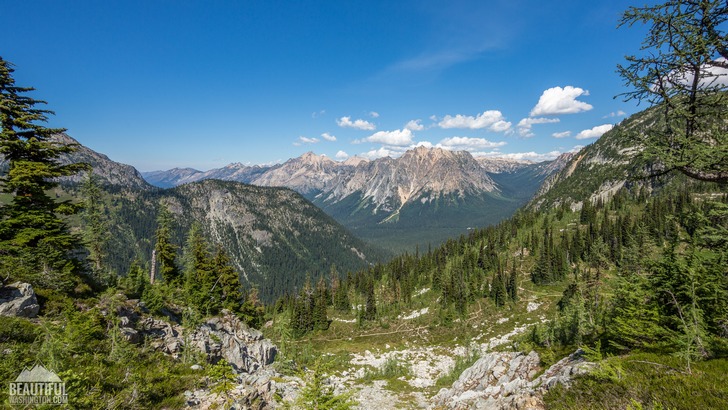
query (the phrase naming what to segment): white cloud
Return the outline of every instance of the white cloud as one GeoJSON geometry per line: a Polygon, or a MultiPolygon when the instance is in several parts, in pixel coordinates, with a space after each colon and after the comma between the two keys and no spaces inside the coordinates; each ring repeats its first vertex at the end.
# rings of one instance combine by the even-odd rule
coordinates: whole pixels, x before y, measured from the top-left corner
{"type": "Polygon", "coordinates": [[[326,133],[322,133],[321,136],[324,140],[329,141],[336,141],[337,139],[335,136],[331,135],[330,134],[325,132],[326,133]]]}
{"type": "Polygon", "coordinates": [[[368,114],[373,118],[377,118],[381,115],[378,112],[372,111],[368,114]]]}
{"type": "Polygon", "coordinates": [[[458,114],[454,116],[447,115],[437,124],[442,128],[448,129],[451,128],[485,129],[487,129],[496,132],[503,132],[509,130],[512,124],[506,121],[501,112],[497,110],[488,110],[477,116],[466,116],[458,114]]]}
{"type": "MultiPolygon", "coordinates": [[[[700,68],[699,81],[699,88],[713,89],[718,88],[724,89],[728,84],[728,67],[726,69],[727,59],[721,57],[717,59],[705,64],[700,68]]],[[[663,78],[664,86],[668,88],[676,87],[680,88],[689,87],[693,83],[694,77],[694,73],[692,67],[687,67],[683,70],[673,70],[663,78]]],[[[653,88],[657,87],[656,83],[653,88]]]]}
{"type": "Polygon", "coordinates": [[[519,135],[523,137],[531,137],[535,135],[531,130],[534,124],[555,123],[561,122],[559,118],[551,118],[539,117],[537,118],[524,118],[520,120],[517,126],[519,135]]]}
{"type": "Polygon", "coordinates": [[[603,125],[597,126],[590,129],[579,132],[575,137],[575,138],[579,140],[583,139],[598,138],[611,129],[615,126],[612,124],[605,124],[603,125]]]}
{"type": "Polygon", "coordinates": [[[320,116],[323,116],[326,112],[326,110],[321,110],[317,112],[313,112],[311,116],[315,119],[316,118],[320,116]]]}
{"type": "Polygon", "coordinates": [[[337,120],[337,124],[341,127],[345,127],[358,129],[363,130],[372,130],[377,129],[375,125],[365,120],[359,119],[352,121],[350,116],[345,116],[337,120]]]}
{"type": "Polygon", "coordinates": [[[483,138],[455,137],[452,137],[441,140],[437,145],[439,147],[450,150],[465,150],[490,149],[503,146],[507,144],[506,142],[493,142],[483,138]]]}
{"type": "Polygon", "coordinates": [[[348,154],[342,150],[339,150],[335,155],[336,158],[342,160],[344,160],[348,158],[349,156],[349,154],[348,154]]]}
{"type": "Polygon", "coordinates": [[[611,113],[601,118],[608,118],[621,117],[626,115],[626,112],[622,111],[623,110],[619,110],[615,112],[609,112],[611,113]]]}
{"type": "Polygon", "coordinates": [[[572,133],[570,132],[572,131],[565,131],[561,132],[557,132],[552,134],[552,137],[557,138],[563,138],[570,137],[572,133]]]}
{"type": "Polygon", "coordinates": [[[477,153],[483,155],[477,155],[480,156],[497,157],[502,158],[518,160],[528,160],[536,162],[548,161],[557,158],[562,152],[555,150],[545,153],[530,152],[510,153],[503,153],[496,151],[485,153],[477,153]]]}
{"type": "Polygon", "coordinates": [[[300,143],[309,144],[314,144],[319,142],[320,141],[316,138],[307,138],[309,137],[300,136],[299,139],[300,143]]]}
{"type": "Polygon", "coordinates": [[[593,106],[584,102],[575,99],[581,96],[588,96],[589,92],[580,88],[571,86],[567,86],[563,88],[559,87],[555,87],[545,90],[542,94],[537,104],[530,112],[531,117],[547,115],[570,114],[591,110],[593,106]]]}
{"type": "Polygon", "coordinates": [[[355,141],[355,143],[365,142],[380,143],[384,145],[399,146],[407,146],[413,143],[413,135],[411,130],[405,128],[401,130],[387,131],[380,131],[364,139],[355,141]]]}
{"type": "Polygon", "coordinates": [[[379,158],[396,156],[400,154],[398,151],[391,150],[385,147],[381,147],[381,148],[363,153],[358,155],[359,156],[369,160],[374,160],[379,158]]]}
{"type": "Polygon", "coordinates": [[[414,131],[419,131],[424,130],[425,126],[421,124],[421,120],[419,119],[415,119],[417,120],[410,120],[405,126],[405,128],[414,131]]]}

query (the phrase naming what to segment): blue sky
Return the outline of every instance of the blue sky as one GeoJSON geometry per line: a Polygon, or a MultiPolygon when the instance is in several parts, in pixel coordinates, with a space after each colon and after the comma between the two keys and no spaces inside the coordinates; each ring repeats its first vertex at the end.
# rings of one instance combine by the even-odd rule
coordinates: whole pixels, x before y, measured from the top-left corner
{"type": "Polygon", "coordinates": [[[620,13],[635,2],[614,0],[396,1],[22,1],[0,0],[4,23],[0,27],[0,56],[15,64],[17,85],[36,87],[34,97],[46,100],[56,113],[49,124],[68,128],[68,133],[83,144],[144,171],[188,166],[203,170],[235,162],[253,164],[279,162],[309,151],[341,159],[347,155],[394,156],[417,144],[468,150],[476,154],[542,160],[590,143],[612,125],[642,108],[614,96],[626,90],[615,70],[626,54],[637,53],[646,29],[640,27],[616,29],[620,13]]]}

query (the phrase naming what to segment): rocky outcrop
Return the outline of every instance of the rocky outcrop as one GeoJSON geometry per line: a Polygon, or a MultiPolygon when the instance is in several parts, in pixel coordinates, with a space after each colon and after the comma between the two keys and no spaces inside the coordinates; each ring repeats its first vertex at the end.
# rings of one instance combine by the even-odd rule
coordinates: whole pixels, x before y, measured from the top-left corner
{"type": "Polygon", "coordinates": [[[540,371],[538,354],[532,351],[528,354],[507,352],[496,352],[486,354],[471,367],[466,369],[450,389],[442,389],[432,400],[433,406],[437,408],[460,409],[477,409],[484,408],[497,410],[518,409],[544,409],[542,395],[557,384],[569,385],[574,375],[586,373],[592,368],[593,364],[585,361],[582,356],[583,351],[578,351],[556,363],[539,376],[534,376],[540,371]]]}
{"type": "Polygon", "coordinates": [[[40,308],[34,291],[31,285],[27,283],[16,282],[0,288],[0,316],[8,316],[32,318],[36,317],[40,308]]]}
{"type": "Polygon", "coordinates": [[[220,317],[215,317],[208,320],[195,330],[190,337],[190,344],[208,355],[208,360],[215,362],[223,358],[239,372],[253,373],[260,368],[272,364],[277,352],[276,347],[257,330],[250,328],[231,313],[228,312],[220,317]]]}
{"type": "Polygon", "coordinates": [[[251,373],[272,363],[277,352],[276,347],[257,330],[251,328],[229,311],[225,311],[219,316],[208,319],[192,331],[179,325],[151,317],[138,314],[134,305],[134,301],[130,301],[130,306],[121,307],[118,312],[120,333],[128,342],[139,343],[146,339],[152,347],[165,353],[176,357],[182,352],[185,346],[190,346],[206,355],[208,362],[215,363],[224,358],[238,373],[251,373]]]}
{"type": "Polygon", "coordinates": [[[303,383],[301,379],[296,377],[282,376],[271,369],[267,368],[258,371],[253,374],[243,374],[238,377],[237,384],[228,393],[229,400],[225,406],[226,397],[211,392],[207,389],[200,389],[192,391],[186,391],[184,394],[188,408],[197,409],[223,408],[253,410],[263,410],[281,408],[274,403],[290,403],[294,401],[303,383]]]}

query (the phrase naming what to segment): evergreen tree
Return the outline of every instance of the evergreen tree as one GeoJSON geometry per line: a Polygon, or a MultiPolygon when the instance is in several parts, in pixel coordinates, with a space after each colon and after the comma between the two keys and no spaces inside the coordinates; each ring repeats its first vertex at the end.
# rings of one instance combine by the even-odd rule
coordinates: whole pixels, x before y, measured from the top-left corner
{"type": "Polygon", "coordinates": [[[243,299],[239,274],[232,266],[229,258],[222,247],[218,245],[213,261],[213,265],[214,275],[217,276],[216,283],[212,286],[216,288],[216,293],[219,294],[219,299],[221,303],[219,307],[227,309],[234,312],[239,312],[241,308],[241,304],[243,299]]]}
{"type": "Polygon", "coordinates": [[[370,279],[366,287],[366,300],[365,309],[362,317],[366,320],[375,320],[377,311],[376,305],[376,301],[374,291],[374,284],[370,279]]]}
{"type": "Polygon", "coordinates": [[[516,262],[514,257],[513,266],[511,272],[509,276],[507,287],[508,295],[512,301],[518,301],[518,292],[517,273],[516,262]]]}
{"type": "Polygon", "coordinates": [[[146,273],[137,260],[135,260],[132,264],[125,278],[121,282],[126,293],[129,297],[136,298],[141,298],[148,283],[146,277],[146,273]]]}
{"type": "Polygon", "coordinates": [[[326,283],[323,277],[321,277],[316,286],[314,297],[314,303],[312,313],[313,326],[315,330],[324,330],[328,329],[329,325],[327,314],[328,294],[326,283]]]}
{"type": "Polygon", "coordinates": [[[258,289],[254,287],[243,293],[243,302],[239,310],[239,317],[251,327],[258,329],[263,325],[265,311],[258,295],[258,289]]]}
{"type": "Polygon", "coordinates": [[[507,296],[506,286],[505,285],[502,272],[497,272],[494,277],[491,288],[492,297],[497,307],[498,306],[502,306],[505,304],[507,296]]]}
{"type": "Polygon", "coordinates": [[[12,195],[10,202],[0,207],[0,254],[4,255],[0,264],[2,276],[23,276],[36,284],[51,287],[70,287],[71,273],[78,270],[72,252],[79,248],[79,238],[70,232],[67,225],[58,215],[75,213],[79,209],[68,201],[56,201],[49,196],[49,191],[58,185],[57,178],[73,175],[89,166],[85,164],[61,164],[59,156],[72,152],[75,147],[52,141],[52,137],[65,131],[61,129],[47,128],[39,124],[46,121],[51,112],[37,107],[45,102],[24,95],[35,89],[15,85],[13,65],[0,57],[0,152],[8,163],[8,172],[0,178],[3,193],[12,195]]]}
{"type": "Polygon", "coordinates": [[[208,248],[199,226],[195,224],[191,228],[188,236],[187,245],[185,252],[186,261],[185,278],[185,291],[190,302],[197,310],[204,313],[208,313],[216,307],[220,299],[213,294],[213,287],[217,278],[214,276],[213,263],[209,254],[208,248]]]}
{"type": "Polygon", "coordinates": [[[159,271],[166,282],[171,283],[179,279],[180,273],[175,261],[177,252],[177,247],[171,242],[173,219],[171,214],[165,205],[160,205],[160,208],[157,220],[157,229],[155,233],[156,242],[155,247],[159,264],[159,271]]]}
{"type": "Polygon", "coordinates": [[[104,255],[104,247],[109,237],[108,224],[105,215],[105,208],[101,191],[97,181],[97,177],[93,173],[89,172],[83,183],[82,190],[82,194],[84,199],[82,215],[85,223],[84,232],[84,241],[89,251],[89,257],[93,262],[93,269],[98,278],[102,274],[104,255]]]}
{"type": "Polygon", "coordinates": [[[622,95],[629,99],[634,99],[658,106],[663,116],[661,123],[654,126],[647,132],[635,132],[635,136],[645,148],[640,154],[647,160],[659,160],[666,167],[665,171],[676,170],[692,178],[707,181],[728,182],[728,135],[725,131],[725,123],[728,118],[728,97],[725,92],[728,88],[722,78],[728,66],[728,34],[725,27],[728,20],[728,4],[723,0],[670,0],[661,4],[629,8],[623,15],[620,26],[631,26],[637,23],[649,24],[649,31],[640,48],[644,55],[626,57],[627,65],[618,67],[621,76],[632,90],[622,95]]]}

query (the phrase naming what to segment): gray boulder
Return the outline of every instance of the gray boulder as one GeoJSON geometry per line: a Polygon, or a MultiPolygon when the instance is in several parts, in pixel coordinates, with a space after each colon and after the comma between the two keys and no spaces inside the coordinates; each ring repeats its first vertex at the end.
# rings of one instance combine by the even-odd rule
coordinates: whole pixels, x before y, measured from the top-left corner
{"type": "Polygon", "coordinates": [[[569,385],[575,375],[586,373],[593,367],[592,363],[584,362],[583,351],[579,350],[553,365],[538,377],[534,378],[538,372],[540,360],[538,354],[532,351],[528,354],[507,352],[497,352],[487,353],[471,367],[465,370],[451,388],[441,390],[433,399],[433,403],[436,408],[458,409],[478,409],[482,408],[503,410],[518,409],[544,409],[542,395],[557,384],[569,385]]]}
{"type": "Polygon", "coordinates": [[[276,347],[257,330],[251,328],[230,312],[224,311],[220,317],[215,317],[208,320],[195,330],[191,337],[191,344],[208,355],[210,361],[215,362],[223,358],[239,372],[253,373],[258,369],[273,363],[277,351],[276,347]]]}
{"type": "Polygon", "coordinates": [[[0,288],[0,316],[8,316],[32,318],[36,317],[39,311],[40,307],[33,289],[31,285],[27,283],[16,282],[0,288]]]}

